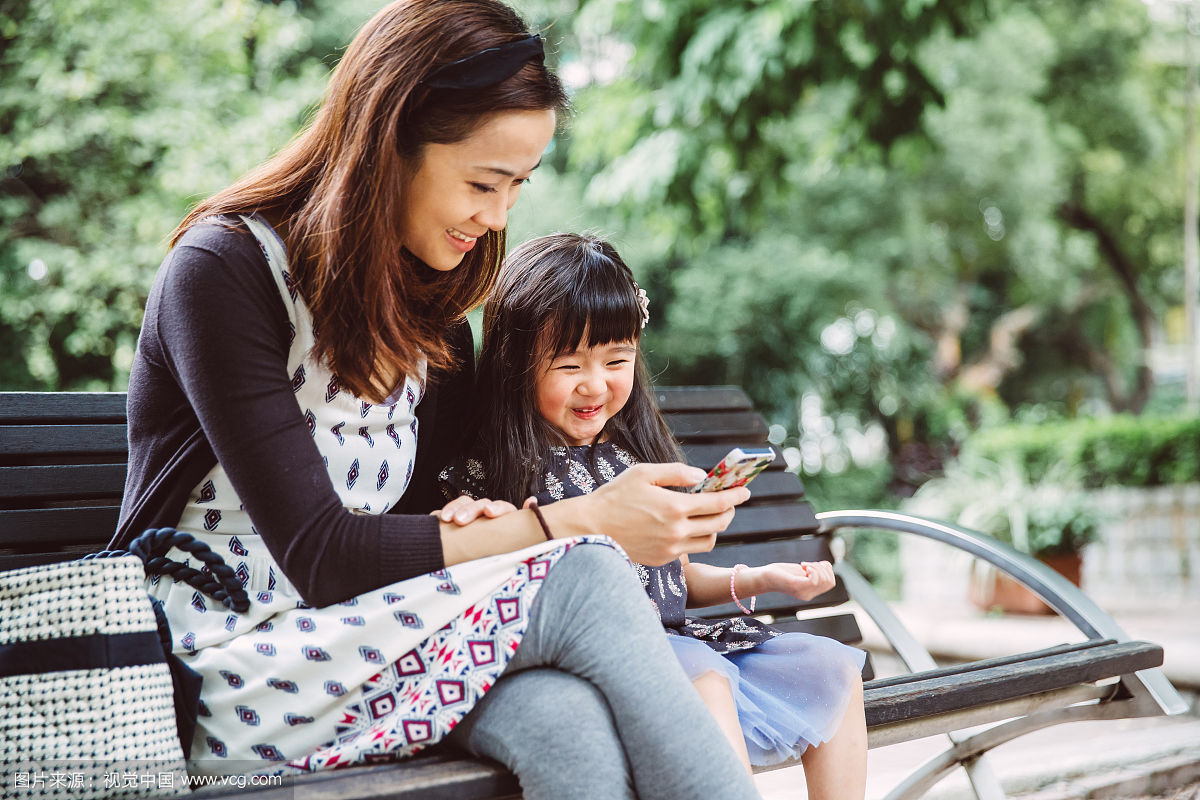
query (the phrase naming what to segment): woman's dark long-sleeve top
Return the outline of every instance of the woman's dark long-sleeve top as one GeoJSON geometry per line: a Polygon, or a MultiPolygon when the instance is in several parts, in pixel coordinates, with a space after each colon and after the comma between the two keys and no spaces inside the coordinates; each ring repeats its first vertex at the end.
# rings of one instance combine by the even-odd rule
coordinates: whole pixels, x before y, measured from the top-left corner
{"type": "Polygon", "coordinates": [[[289,320],[265,258],[253,236],[240,223],[236,229],[204,223],[190,229],[163,261],[149,296],[128,392],[129,467],[119,525],[110,547],[123,547],[143,529],[176,525],[191,491],[218,461],[233,484],[256,529],[284,573],[308,603],[320,607],[444,567],[438,520],[427,513],[443,504],[436,483],[436,472],[455,455],[474,372],[472,336],[465,320],[448,331],[460,366],[453,374],[430,375],[424,398],[418,406],[419,438],[413,477],[400,503],[385,515],[367,515],[348,512],[341,504],[295,400],[288,371],[289,320]]]}

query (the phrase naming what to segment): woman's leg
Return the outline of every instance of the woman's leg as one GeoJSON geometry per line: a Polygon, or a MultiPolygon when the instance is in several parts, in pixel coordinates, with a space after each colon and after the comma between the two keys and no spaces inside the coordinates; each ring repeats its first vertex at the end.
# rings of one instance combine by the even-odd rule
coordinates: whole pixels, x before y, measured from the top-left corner
{"type": "Polygon", "coordinates": [[[728,679],[718,673],[711,671],[694,678],[692,682],[707,707],[748,772],[752,772],[746,745],[737,714],[737,710],[728,679]]]}
{"type": "Polygon", "coordinates": [[[861,675],[856,673],[850,682],[851,694],[842,719],[833,737],[819,746],[809,748],[800,756],[804,768],[809,800],[861,800],[865,795],[867,748],[867,739],[861,675]]]}
{"type": "Polygon", "coordinates": [[[577,677],[552,669],[529,669],[518,672],[507,672],[453,731],[447,741],[478,756],[486,756],[503,764],[519,777],[526,800],[634,800],[628,764],[606,702],[593,685],[577,677]]]}
{"type": "Polygon", "coordinates": [[[563,556],[550,573],[533,606],[527,632],[508,670],[548,666],[584,679],[595,685],[607,702],[631,769],[635,792],[639,797],[708,800],[719,797],[731,800],[759,797],[753,782],[684,673],[632,568],[614,549],[600,545],[579,545],[563,556]]]}

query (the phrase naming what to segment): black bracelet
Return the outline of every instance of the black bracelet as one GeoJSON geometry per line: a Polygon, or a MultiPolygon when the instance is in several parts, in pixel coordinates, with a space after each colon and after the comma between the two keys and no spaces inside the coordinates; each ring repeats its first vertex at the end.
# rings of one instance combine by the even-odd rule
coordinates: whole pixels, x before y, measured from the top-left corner
{"type": "Polygon", "coordinates": [[[545,519],[536,502],[534,502],[529,505],[529,509],[533,512],[545,536],[546,540],[554,540],[550,529],[545,519]]]}

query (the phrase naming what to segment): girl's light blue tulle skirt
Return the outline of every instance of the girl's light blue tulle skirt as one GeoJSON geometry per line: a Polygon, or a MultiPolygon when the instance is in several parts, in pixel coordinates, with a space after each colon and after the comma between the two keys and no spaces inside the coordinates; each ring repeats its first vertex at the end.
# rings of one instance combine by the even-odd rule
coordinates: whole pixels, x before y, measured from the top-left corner
{"type": "Polygon", "coordinates": [[[865,659],[865,653],[829,638],[802,633],[784,633],[759,645],[755,649],[720,655],[699,640],[673,635],[667,637],[688,676],[692,680],[709,671],[725,676],[730,683],[751,764],[758,766],[774,765],[801,755],[811,745],[818,745],[830,739],[837,730],[847,707],[852,682],[858,682],[865,659]]]}

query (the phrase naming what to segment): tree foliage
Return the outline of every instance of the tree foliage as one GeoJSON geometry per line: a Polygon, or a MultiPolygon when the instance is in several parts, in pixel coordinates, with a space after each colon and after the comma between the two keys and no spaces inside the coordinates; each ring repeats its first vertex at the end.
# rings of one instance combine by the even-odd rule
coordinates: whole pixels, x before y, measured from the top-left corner
{"type": "Polygon", "coordinates": [[[0,369],[0,385],[10,388],[110,388],[123,386],[153,272],[165,252],[165,240],[188,206],[266,157],[288,139],[320,95],[329,65],[324,60],[361,19],[334,3],[266,4],[253,0],[149,2],[145,0],[29,0],[5,4],[0,11],[0,168],[0,369]]]}
{"type": "MultiPolygon", "coordinates": [[[[898,491],[921,483],[974,427],[996,418],[1081,415],[1104,409],[1139,411],[1154,396],[1146,349],[1162,335],[1161,318],[1181,300],[1182,68],[1163,43],[1179,42],[1179,25],[1139,0],[725,0],[525,0],[516,3],[551,42],[550,57],[572,86],[576,111],[512,216],[511,241],[556,229],[597,229],[614,240],[652,294],[653,310],[647,340],[653,370],[667,382],[733,382],[746,386],[814,470],[855,462],[854,438],[883,437],[898,491]]],[[[123,388],[149,283],[170,232],[188,206],[279,148],[306,119],[342,46],[380,1],[298,0],[8,0],[0,15],[0,384],[5,388],[123,388]]]]}
{"type": "Polygon", "coordinates": [[[582,90],[567,161],[589,179],[589,200],[617,212],[623,228],[649,229],[657,246],[643,254],[647,280],[670,307],[660,331],[673,380],[728,380],[745,385],[802,442],[801,400],[807,392],[821,397],[834,429],[883,428],[897,475],[896,489],[919,484],[971,429],[1012,409],[1036,406],[1063,416],[1101,409],[1140,410],[1154,388],[1145,358],[1165,309],[1179,302],[1180,106],[1168,92],[1179,84],[1179,70],[1155,58],[1149,10],[1137,0],[1098,4],[1067,0],[1021,3],[706,3],[636,4],[591,0],[578,20],[633,48],[624,77],[582,90]],[[874,325],[881,321],[897,330],[884,346],[874,325]]]}

